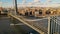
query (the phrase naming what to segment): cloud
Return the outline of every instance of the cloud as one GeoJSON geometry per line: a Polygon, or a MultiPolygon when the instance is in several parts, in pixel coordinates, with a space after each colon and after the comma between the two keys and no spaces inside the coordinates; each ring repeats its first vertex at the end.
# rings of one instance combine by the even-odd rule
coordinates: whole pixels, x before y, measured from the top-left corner
{"type": "Polygon", "coordinates": [[[1,1],[0,4],[2,3],[1,1]]]}
{"type": "Polygon", "coordinates": [[[41,0],[39,0],[34,0],[34,2],[37,2],[41,0]]]}
{"type": "MultiPolygon", "coordinates": [[[[43,6],[48,7],[55,7],[60,6],[60,4],[59,4],[47,3],[47,6],[45,2],[41,3],[39,2],[40,0],[35,0],[31,3],[32,2],[28,3],[25,3],[25,0],[22,2],[24,3],[18,3],[18,7],[20,7],[25,6],[23,7],[28,6],[34,6],[38,7],[36,6],[43,7],[41,6],[45,7],[43,6]]],[[[11,3],[7,3],[6,1],[7,6],[6,4],[5,6],[5,2],[3,6],[4,7],[14,7],[12,1],[11,3]]],[[[0,2],[0,6],[2,3],[3,2],[0,2]]],[[[42,1],[44,0],[41,0],[42,1]]],[[[46,0],[46,1],[47,1],[48,0],[46,0]]]]}

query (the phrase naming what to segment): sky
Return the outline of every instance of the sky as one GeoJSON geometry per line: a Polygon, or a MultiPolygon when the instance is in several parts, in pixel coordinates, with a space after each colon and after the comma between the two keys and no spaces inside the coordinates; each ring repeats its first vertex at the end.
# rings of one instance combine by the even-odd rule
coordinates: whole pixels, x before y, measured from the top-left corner
{"type": "MultiPolygon", "coordinates": [[[[26,0],[26,2],[25,2],[22,0],[17,0],[18,6],[22,6],[20,5],[24,6],[22,5],[28,5],[29,3],[32,4],[28,6],[35,5],[36,5],[45,4],[43,5],[50,4],[55,4],[59,3],[60,5],[60,0],[49,0],[51,1],[47,3],[47,0],[26,0]]],[[[6,7],[10,7],[15,5],[14,4],[13,2],[15,1],[11,0],[0,0],[0,6],[6,7]]]]}

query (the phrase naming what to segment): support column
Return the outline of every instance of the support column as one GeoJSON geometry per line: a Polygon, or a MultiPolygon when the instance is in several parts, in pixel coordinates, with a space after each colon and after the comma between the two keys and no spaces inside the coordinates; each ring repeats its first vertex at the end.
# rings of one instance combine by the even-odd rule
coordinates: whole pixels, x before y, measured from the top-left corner
{"type": "Polygon", "coordinates": [[[48,17],[48,34],[50,34],[50,32],[51,28],[50,30],[51,25],[50,21],[50,17],[48,17]]]}

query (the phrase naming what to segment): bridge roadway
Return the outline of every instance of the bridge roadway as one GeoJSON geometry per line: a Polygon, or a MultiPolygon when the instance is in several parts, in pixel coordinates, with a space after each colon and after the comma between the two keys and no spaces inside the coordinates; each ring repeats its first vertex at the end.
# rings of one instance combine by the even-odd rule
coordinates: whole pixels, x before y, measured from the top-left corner
{"type": "Polygon", "coordinates": [[[10,14],[10,16],[13,20],[13,18],[17,19],[28,26],[35,30],[41,34],[47,34],[48,33],[47,29],[48,31],[48,22],[47,18],[42,18],[44,19],[39,18],[35,18],[29,17],[30,18],[23,16],[22,18],[22,16],[10,14]]]}

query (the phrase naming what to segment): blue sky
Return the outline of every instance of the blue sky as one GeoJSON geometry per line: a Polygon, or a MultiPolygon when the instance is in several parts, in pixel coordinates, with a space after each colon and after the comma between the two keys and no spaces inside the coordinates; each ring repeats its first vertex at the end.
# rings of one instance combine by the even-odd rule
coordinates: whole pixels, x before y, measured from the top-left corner
{"type": "MultiPolygon", "coordinates": [[[[3,4],[0,4],[5,7],[9,6],[13,6],[13,0],[0,0],[0,2],[3,2],[3,4]],[[5,2],[6,2],[6,3],[5,4],[5,2]]],[[[50,0],[52,1],[51,4],[54,3],[60,3],[60,0],[50,0]]],[[[18,4],[21,4],[23,1],[24,0],[17,0],[18,4]]],[[[26,0],[26,3],[31,2],[33,2],[33,0],[26,0]]],[[[45,3],[47,1],[45,0],[40,0],[41,3],[45,3]]]]}

